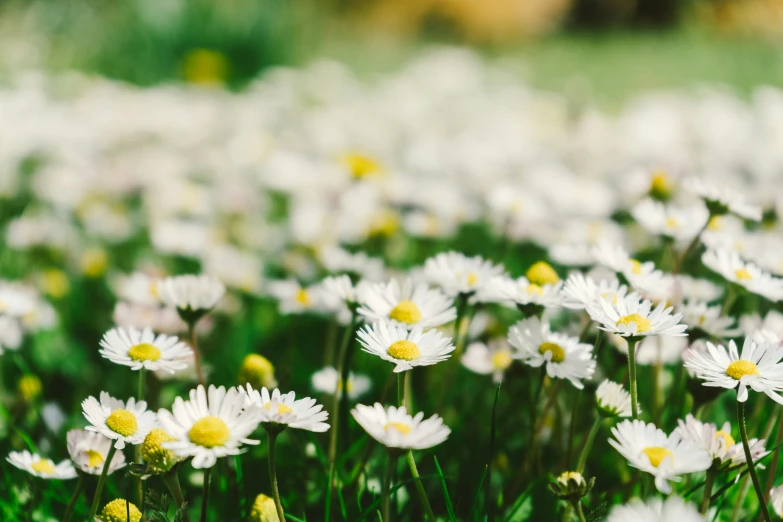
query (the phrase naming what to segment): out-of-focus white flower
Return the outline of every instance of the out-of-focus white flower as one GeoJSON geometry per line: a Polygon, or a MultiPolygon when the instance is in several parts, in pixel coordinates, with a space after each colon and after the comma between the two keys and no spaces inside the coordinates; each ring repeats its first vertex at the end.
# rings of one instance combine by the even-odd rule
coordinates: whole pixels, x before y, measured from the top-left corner
{"type": "Polygon", "coordinates": [[[678,241],[683,241],[693,239],[707,223],[709,217],[709,213],[704,206],[692,206],[680,208],[649,199],[645,199],[634,206],[631,211],[634,218],[650,233],[671,238],[678,241]]]}
{"type": "MultiPolygon", "coordinates": [[[[722,466],[725,462],[730,468],[745,464],[746,459],[742,442],[737,443],[731,434],[731,426],[729,422],[725,422],[719,430],[715,424],[709,423],[704,423],[696,419],[689,413],[685,420],[679,419],[677,431],[684,438],[692,440],[709,453],[713,460],[717,458],[722,466]]],[[[757,461],[769,453],[765,449],[765,440],[749,439],[749,444],[753,462],[757,461]]]]}
{"type": "Polygon", "coordinates": [[[626,504],[613,507],[606,522],[704,522],[704,518],[699,512],[695,506],[687,503],[680,496],[672,495],[665,499],[657,498],[650,498],[646,502],[636,498],[626,504]]]}
{"type": "Polygon", "coordinates": [[[162,279],[158,284],[158,294],[163,304],[176,308],[185,321],[197,318],[210,311],[225,294],[225,288],[222,283],[209,276],[203,275],[182,275],[162,279]]]}
{"type": "Polygon", "coordinates": [[[39,478],[63,480],[75,478],[76,472],[71,462],[67,460],[65,460],[55,465],[53,461],[35,454],[31,454],[28,450],[18,452],[12,451],[6,459],[10,464],[31,474],[39,478]]]}
{"type": "Polygon", "coordinates": [[[490,373],[493,377],[493,381],[497,383],[501,381],[505,372],[513,362],[511,349],[505,339],[499,338],[493,340],[486,344],[479,342],[474,342],[469,344],[465,352],[460,359],[463,366],[476,373],[488,375],[490,373]]]}
{"type": "Polygon", "coordinates": [[[357,375],[350,371],[345,385],[340,381],[340,377],[336,369],[332,367],[326,367],[313,374],[312,379],[312,385],[315,390],[324,393],[332,395],[336,393],[342,394],[342,390],[347,390],[349,399],[354,400],[363,395],[371,389],[371,382],[370,378],[364,375],[357,375]]]}
{"type": "Polygon", "coordinates": [[[742,260],[737,252],[723,249],[710,249],[703,254],[702,260],[705,265],[722,276],[728,281],[741,286],[751,292],[762,296],[772,301],[778,301],[783,300],[783,279],[775,278],[763,271],[756,265],[752,263],[747,263],[742,260]]]}
{"type": "Polygon", "coordinates": [[[692,177],[685,179],[684,184],[685,188],[701,197],[706,204],[711,215],[720,215],[731,213],[748,220],[757,221],[761,220],[762,212],[761,208],[747,203],[741,194],[732,189],[701,178],[692,177]]]}
{"type": "Polygon", "coordinates": [[[424,270],[424,275],[430,282],[439,286],[448,296],[467,295],[472,295],[486,286],[492,278],[503,273],[503,267],[495,264],[478,256],[469,257],[457,252],[451,251],[437,255],[425,261],[424,270]]]}

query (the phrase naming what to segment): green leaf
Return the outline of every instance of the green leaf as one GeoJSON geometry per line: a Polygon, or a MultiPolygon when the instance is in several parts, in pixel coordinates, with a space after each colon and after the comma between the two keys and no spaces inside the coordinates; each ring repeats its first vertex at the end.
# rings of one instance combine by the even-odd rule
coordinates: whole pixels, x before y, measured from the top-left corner
{"type": "Polygon", "coordinates": [[[522,498],[522,502],[512,508],[513,510],[506,519],[507,522],[523,522],[529,519],[532,514],[533,508],[532,497],[528,495],[522,498]]]}
{"type": "Polygon", "coordinates": [[[450,521],[454,522],[456,519],[452,504],[446,483],[445,479],[438,461],[437,457],[433,455],[437,473],[440,479],[444,495],[446,506],[450,521]]]}
{"type": "MultiPolygon", "coordinates": [[[[410,478],[403,481],[390,488],[389,494],[390,496],[399,489],[407,484],[414,483],[417,479],[422,481],[430,479],[435,479],[439,478],[438,475],[424,475],[419,477],[419,479],[414,478],[410,478]]],[[[362,512],[356,520],[356,522],[363,520],[369,516],[375,514],[378,508],[382,504],[383,497],[381,496],[371,504],[366,510],[362,512]]]]}
{"type": "Polygon", "coordinates": [[[174,522],[183,522],[186,520],[188,504],[187,502],[184,502],[180,508],[178,508],[175,514],[174,518],[174,522]]]}

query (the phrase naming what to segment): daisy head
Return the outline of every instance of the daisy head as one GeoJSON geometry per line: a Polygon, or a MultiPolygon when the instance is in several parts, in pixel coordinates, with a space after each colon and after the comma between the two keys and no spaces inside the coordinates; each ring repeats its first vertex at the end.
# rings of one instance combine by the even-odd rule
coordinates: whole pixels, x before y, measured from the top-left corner
{"type": "Polygon", "coordinates": [[[118,364],[128,366],[133,370],[145,369],[154,371],[163,370],[172,373],[187,368],[187,364],[182,360],[192,355],[191,349],[174,336],[168,336],[163,334],[155,335],[149,327],[140,331],[132,327],[126,328],[117,327],[106,333],[100,343],[102,349],[98,351],[102,356],[118,364]]]}
{"type": "MultiPolygon", "coordinates": [[[[726,470],[744,465],[746,461],[743,445],[741,441],[737,442],[731,434],[731,425],[726,421],[720,429],[714,424],[701,422],[688,413],[686,420],[679,419],[676,431],[685,439],[691,440],[707,452],[716,463],[719,469],[726,470]]],[[[766,441],[752,438],[749,442],[752,458],[754,462],[768,454],[764,447],[766,441]]]]}
{"type": "Polygon", "coordinates": [[[783,518],[783,485],[771,489],[770,494],[770,502],[774,511],[779,517],[783,518]]]}
{"type": "Polygon", "coordinates": [[[76,471],[70,461],[66,460],[56,464],[51,460],[36,454],[31,454],[28,450],[18,452],[14,451],[10,452],[6,460],[14,466],[29,473],[34,476],[45,479],[51,479],[62,480],[71,479],[76,477],[76,471]]]}
{"type": "Polygon", "coordinates": [[[130,398],[127,403],[111,397],[105,392],[101,392],[99,400],[91,396],[82,402],[83,414],[90,424],[85,430],[96,432],[116,441],[115,447],[122,450],[127,442],[133,445],[140,444],[149,431],[156,426],[157,422],[155,413],[147,410],[147,403],[143,401],[136,402],[135,398],[130,398]]]}
{"type": "Polygon", "coordinates": [[[142,513],[134,504],[129,502],[124,499],[115,499],[105,505],[95,518],[99,522],[140,522],[142,518],[142,513]],[[129,513],[130,519],[127,518],[129,513]]]}
{"type": "Polygon", "coordinates": [[[718,305],[710,306],[705,301],[689,301],[679,308],[683,315],[682,321],[690,328],[694,330],[700,330],[710,336],[719,338],[734,337],[739,333],[738,329],[734,327],[734,318],[722,315],[722,306],[718,305]]]}
{"type": "Polygon", "coordinates": [[[148,433],[141,446],[141,456],[146,464],[149,472],[157,474],[163,474],[170,470],[180,459],[176,456],[172,450],[163,447],[164,443],[173,442],[177,440],[160,428],[155,428],[148,433]]]}
{"type": "Polygon", "coordinates": [[[349,399],[354,400],[369,391],[371,387],[371,382],[370,378],[364,375],[357,375],[350,371],[345,385],[340,381],[340,377],[338,371],[334,367],[328,366],[312,375],[312,385],[315,390],[319,392],[334,395],[335,393],[342,394],[343,390],[347,391],[349,399]]]}
{"type": "Polygon", "coordinates": [[[591,318],[598,323],[600,329],[625,337],[641,337],[653,335],[672,336],[684,336],[687,326],[679,323],[682,314],[672,314],[672,307],[666,307],[666,302],[661,302],[653,311],[651,300],[642,300],[635,292],[613,303],[605,298],[600,298],[589,306],[587,310],[591,318]]]}
{"type": "Polygon", "coordinates": [[[704,518],[699,512],[695,506],[687,503],[680,497],[674,495],[663,499],[655,497],[644,501],[637,498],[624,505],[615,506],[609,514],[607,522],[666,522],[670,521],[685,522],[704,522],[704,518]]]}
{"type": "Polygon", "coordinates": [[[288,279],[277,281],[270,281],[268,284],[268,291],[271,296],[278,300],[279,309],[282,314],[300,314],[313,311],[321,311],[325,309],[330,309],[328,299],[324,302],[324,287],[320,284],[306,286],[300,285],[295,279],[288,279]]]}
{"type": "Polygon", "coordinates": [[[701,178],[692,177],[686,179],[684,183],[685,188],[702,198],[706,205],[711,216],[719,216],[731,213],[741,218],[753,221],[760,221],[762,216],[762,209],[746,202],[744,196],[731,188],[710,182],[701,178]]]}
{"type": "Polygon", "coordinates": [[[599,413],[607,417],[631,417],[632,413],[632,404],[630,394],[619,384],[605,379],[597,388],[595,398],[599,413]]]}
{"type": "Polygon", "coordinates": [[[423,332],[421,327],[417,326],[410,331],[404,326],[386,320],[382,320],[371,325],[366,326],[358,332],[358,338],[363,350],[395,364],[394,372],[410,370],[414,367],[432,365],[449,358],[451,353],[455,348],[450,339],[435,329],[423,332]]]}
{"type": "Polygon", "coordinates": [[[521,360],[526,364],[535,367],[546,366],[547,375],[554,378],[568,379],[576,388],[583,389],[582,379],[590,379],[594,372],[596,364],[592,357],[592,345],[580,343],[577,338],[562,334],[551,332],[548,323],[535,317],[520,321],[510,328],[508,336],[508,342],[515,350],[512,354],[512,358],[521,360]]]}
{"type": "Polygon", "coordinates": [[[741,259],[740,254],[734,251],[721,248],[707,250],[702,257],[702,261],[707,267],[716,272],[728,281],[744,288],[750,292],[760,295],[772,301],[778,301],[783,300],[783,279],[774,277],[760,268],[755,263],[747,263],[741,259]]]}
{"type": "Polygon", "coordinates": [[[709,213],[703,205],[693,205],[686,207],[677,207],[649,199],[645,199],[635,205],[631,211],[635,220],[648,232],[678,241],[693,239],[702,229],[708,221],[709,213]]]}
{"type": "Polygon", "coordinates": [[[659,288],[665,275],[656,268],[654,263],[649,261],[645,262],[632,258],[626,249],[619,245],[606,243],[602,243],[593,248],[592,253],[597,263],[614,271],[632,287],[640,291],[654,291],[659,288]]]}
{"type": "Polygon", "coordinates": [[[449,296],[453,297],[459,295],[471,295],[480,290],[494,277],[503,274],[503,267],[495,264],[479,256],[468,257],[461,253],[452,251],[438,254],[425,262],[424,269],[424,275],[429,282],[438,286],[449,296]]]}
{"type": "Polygon", "coordinates": [[[247,438],[258,426],[260,416],[256,409],[244,409],[246,394],[233,386],[227,390],[222,386],[218,388],[210,384],[208,391],[200,384],[196,389],[190,391],[188,401],[177,396],[170,411],[164,409],[158,410],[158,416],[161,426],[167,435],[175,440],[161,443],[162,448],[171,450],[177,458],[184,459],[192,456],[193,468],[202,469],[214,466],[218,458],[242,453],[242,444],[258,444],[258,441],[247,438]]]}
{"type": "Polygon", "coordinates": [[[672,491],[668,481],[679,481],[682,474],[704,471],[712,465],[712,459],[708,453],[691,440],[683,439],[677,431],[668,436],[653,424],[637,420],[624,420],[611,430],[615,438],[609,439],[609,443],[624,457],[628,460],[630,465],[654,476],[657,489],[663,493],[668,494],[672,491]]]}
{"type": "Polygon", "coordinates": [[[467,349],[461,358],[461,363],[468,369],[476,373],[493,376],[493,380],[496,384],[501,381],[505,372],[511,365],[513,361],[512,355],[512,351],[506,339],[500,338],[491,341],[486,344],[481,342],[474,342],[468,345],[467,349]]]}
{"type": "Polygon", "coordinates": [[[520,309],[526,316],[535,315],[541,315],[545,308],[560,308],[563,304],[564,298],[561,291],[564,282],[546,283],[540,285],[532,282],[524,276],[514,279],[505,275],[493,278],[487,286],[476,295],[476,300],[482,302],[496,302],[508,307],[520,309]]]}
{"type": "MultiPolygon", "coordinates": [[[[113,441],[100,433],[78,429],[67,432],[67,446],[70,457],[77,468],[86,473],[100,476],[113,441]]],[[[125,458],[122,452],[116,452],[108,469],[109,474],[125,466],[125,458]]]]}
{"type": "Polygon", "coordinates": [[[404,406],[397,408],[391,405],[387,410],[379,403],[375,403],[374,406],[358,405],[351,411],[354,418],[370,436],[388,448],[404,450],[405,449],[426,449],[437,445],[445,441],[451,431],[437,414],[428,419],[423,420],[424,414],[420,412],[414,416],[409,415],[404,406]]]}
{"type": "Polygon", "coordinates": [[[193,323],[211,310],[225,294],[225,286],[213,277],[205,275],[184,275],[165,278],[157,283],[157,293],[161,301],[168,306],[175,307],[184,321],[189,324],[193,323]]]}
{"type": "Polygon", "coordinates": [[[443,325],[456,319],[456,311],[452,299],[439,290],[431,288],[425,283],[414,284],[412,280],[408,277],[401,286],[395,278],[385,284],[366,285],[360,293],[359,298],[361,305],[358,311],[369,323],[384,319],[396,322],[410,329],[417,325],[423,328],[431,328],[443,325]]]}
{"type": "Polygon", "coordinates": [[[751,336],[746,336],[740,353],[734,341],[730,341],[727,348],[722,345],[716,345],[706,342],[706,351],[689,350],[684,364],[686,368],[694,372],[697,377],[705,381],[703,385],[711,387],[719,387],[737,390],[737,400],[744,403],[748,397],[748,386],[755,391],[764,393],[777,402],[783,405],[783,398],[777,392],[783,389],[783,347],[778,343],[755,343],[751,336]]]}
{"type": "Polygon", "coordinates": [[[254,501],[248,518],[249,522],[280,522],[275,504],[274,499],[264,494],[259,494],[254,501]]]}
{"type": "Polygon", "coordinates": [[[274,372],[274,367],[270,361],[262,355],[256,354],[248,354],[243,360],[239,372],[239,381],[242,385],[249,384],[256,388],[265,387],[274,388],[277,384],[274,372]]]}
{"type": "Polygon", "coordinates": [[[323,406],[317,403],[315,399],[309,398],[296,399],[294,391],[282,395],[279,389],[275,389],[271,394],[267,388],[256,390],[247,384],[245,399],[245,407],[258,412],[261,424],[268,430],[281,430],[289,427],[316,432],[326,432],[330,426],[325,422],[328,418],[328,412],[323,410],[323,406]]]}
{"type": "Polygon", "coordinates": [[[562,290],[564,298],[564,306],[570,309],[579,309],[584,310],[592,303],[600,298],[604,298],[615,304],[617,300],[625,297],[628,293],[628,289],[626,285],[622,285],[616,277],[610,280],[602,279],[598,281],[579,272],[574,272],[568,277],[562,290]]]}

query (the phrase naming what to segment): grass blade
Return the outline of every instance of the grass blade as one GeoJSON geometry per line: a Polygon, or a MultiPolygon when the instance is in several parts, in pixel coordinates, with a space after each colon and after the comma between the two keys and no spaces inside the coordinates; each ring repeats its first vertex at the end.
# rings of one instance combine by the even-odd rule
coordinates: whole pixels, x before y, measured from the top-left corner
{"type": "Polygon", "coordinates": [[[447,510],[449,517],[450,522],[456,522],[456,518],[448,490],[447,485],[437,458],[438,457],[434,456],[435,465],[436,467],[437,473],[440,479],[442,487],[447,510]]]}

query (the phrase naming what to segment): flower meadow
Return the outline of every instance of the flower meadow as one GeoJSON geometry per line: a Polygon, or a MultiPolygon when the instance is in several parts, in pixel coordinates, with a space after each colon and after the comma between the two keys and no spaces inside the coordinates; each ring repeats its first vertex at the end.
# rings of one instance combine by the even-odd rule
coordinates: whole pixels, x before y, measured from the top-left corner
{"type": "Polygon", "coordinates": [[[239,92],[172,84],[141,88],[75,73],[18,75],[0,86],[0,449],[0,520],[135,522],[428,520],[669,522],[778,520],[783,514],[783,481],[778,477],[783,436],[783,116],[783,91],[763,87],[745,101],[720,88],[643,94],[612,110],[527,86],[507,67],[459,49],[428,50],[393,74],[361,79],[336,62],[270,70],[239,92]]]}

